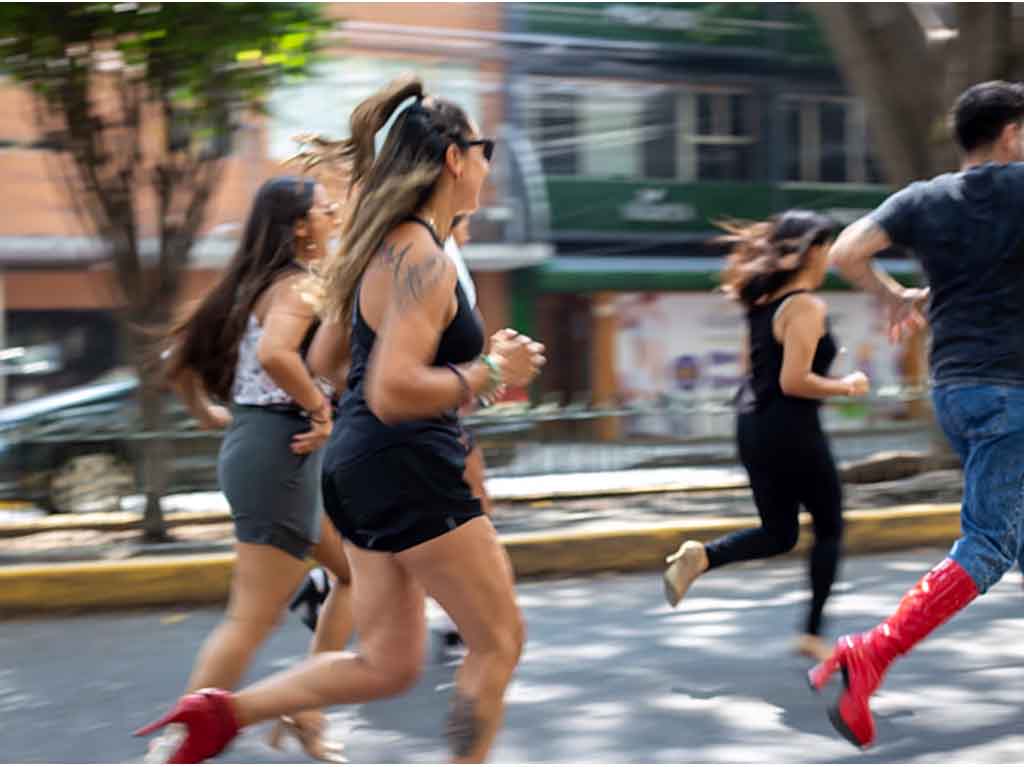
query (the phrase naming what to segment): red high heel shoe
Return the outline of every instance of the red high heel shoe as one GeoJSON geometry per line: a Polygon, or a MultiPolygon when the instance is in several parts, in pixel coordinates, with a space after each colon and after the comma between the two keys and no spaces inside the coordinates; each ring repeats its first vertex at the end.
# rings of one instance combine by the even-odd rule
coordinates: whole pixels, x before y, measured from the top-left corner
{"type": "Polygon", "coordinates": [[[156,721],[137,730],[134,736],[145,736],[172,723],[182,723],[187,729],[187,735],[166,762],[170,764],[199,763],[220,753],[234,738],[240,729],[230,703],[231,694],[226,691],[208,688],[183,696],[169,713],[156,721]]]}
{"type": "Polygon", "coordinates": [[[976,597],[978,592],[971,576],[955,561],[947,558],[928,573],[904,596],[894,614],[866,634],[840,637],[831,656],[807,673],[813,689],[820,691],[837,670],[842,670],[846,690],[829,710],[829,717],[836,730],[852,743],[866,749],[875,739],[875,726],[869,705],[869,698],[880,685],[889,666],[899,656],[904,654],[976,597]]]}

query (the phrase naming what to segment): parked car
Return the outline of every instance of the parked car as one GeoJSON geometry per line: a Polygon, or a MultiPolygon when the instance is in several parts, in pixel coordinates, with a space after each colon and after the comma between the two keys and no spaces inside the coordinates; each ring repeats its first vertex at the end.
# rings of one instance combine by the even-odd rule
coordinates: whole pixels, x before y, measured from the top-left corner
{"type": "MultiPolygon", "coordinates": [[[[143,492],[142,449],[144,441],[158,436],[168,441],[171,464],[167,494],[218,490],[216,466],[221,434],[201,430],[179,399],[168,390],[165,403],[166,421],[161,435],[148,435],[143,432],[138,401],[139,378],[129,370],[115,370],[94,382],[0,408],[0,500],[27,501],[46,511],[59,513],[119,510],[125,497],[143,492]]],[[[487,457],[488,465],[495,469],[514,459],[517,445],[534,427],[532,417],[500,415],[500,406],[493,415],[475,415],[468,419],[487,457]]]]}
{"type": "MultiPolygon", "coordinates": [[[[141,460],[143,441],[155,436],[143,433],[138,398],[139,381],[135,373],[119,369],[91,383],[0,408],[0,499],[26,501],[51,512],[108,511],[118,509],[124,497],[142,492],[141,460]]],[[[216,486],[216,461],[221,435],[203,431],[172,392],[167,391],[165,405],[167,417],[160,437],[168,440],[171,465],[167,493],[215,490],[216,486]]]]}

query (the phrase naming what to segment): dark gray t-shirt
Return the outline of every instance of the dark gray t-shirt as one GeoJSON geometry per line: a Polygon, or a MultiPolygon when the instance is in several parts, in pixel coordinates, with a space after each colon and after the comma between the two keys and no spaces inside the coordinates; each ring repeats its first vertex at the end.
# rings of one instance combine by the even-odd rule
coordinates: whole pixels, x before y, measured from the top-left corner
{"type": "Polygon", "coordinates": [[[1024,385],[1024,163],[1001,165],[989,163],[957,173],[943,174],[929,181],[914,183],[891,196],[870,215],[895,244],[911,249],[921,263],[931,289],[928,317],[932,333],[931,372],[934,383],[978,383],[1024,385]]]}

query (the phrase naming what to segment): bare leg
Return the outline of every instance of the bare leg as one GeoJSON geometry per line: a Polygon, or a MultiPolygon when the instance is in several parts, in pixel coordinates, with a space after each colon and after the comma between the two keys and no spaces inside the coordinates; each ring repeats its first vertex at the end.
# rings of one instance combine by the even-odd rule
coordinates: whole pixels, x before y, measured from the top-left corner
{"type": "Polygon", "coordinates": [[[345,548],[352,570],[352,604],[359,644],[358,653],[332,652],[317,653],[292,669],[274,675],[238,693],[233,699],[239,725],[244,726],[285,714],[338,704],[369,701],[396,695],[414,685],[422,668],[425,633],[424,592],[392,554],[362,550],[346,542],[345,548]]]}
{"type": "MultiPolygon", "coordinates": [[[[341,536],[324,513],[321,519],[321,539],[312,551],[313,557],[330,571],[332,587],[320,611],[310,649],[310,654],[339,651],[346,647],[352,634],[353,622],[351,599],[351,573],[341,536]]],[[[269,742],[272,747],[279,748],[285,735],[289,734],[298,740],[304,751],[310,756],[321,761],[341,761],[342,744],[330,741],[326,736],[327,719],[319,709],[312,709],[287,716],[283,716],[270,733],[269,742]]]]}
{"type": "Polygon", "coordinates": [[[228,606],[223,620],[206,640],[197,657],[186,687],[186,693],[205,687],[236,688],[249,665],[253,655],[277,625],[291,595],[297,587],[306,568],[302,561],[270,545],[238,543],[236,547],[237,559],[233,574],[228,606]]]}
{"type": "Polygon", "coordinates": [[[341,536],[327,516],[323,515],[321,521],[321,539],[312,551],[313,557],[331,572],[333,577],[331,590],[323,606],[311,648],[312,653],[341,650],[348,644],[353,628],[353,622],[351,600],[351,571],[341,536]]]}
{"type": "Polygon", "coordinates": [[[525,628],[516,600],[511,565],[489,519],[481,516],[450,533],[399,554],[399,558],[454,620],[468,648],[468,653],[456,676],[456,688],[449,716],[448,730],[453,762],[477,763],[485,760],[503,719],[505,691],[518,662],[525,639],[525,628]]]}

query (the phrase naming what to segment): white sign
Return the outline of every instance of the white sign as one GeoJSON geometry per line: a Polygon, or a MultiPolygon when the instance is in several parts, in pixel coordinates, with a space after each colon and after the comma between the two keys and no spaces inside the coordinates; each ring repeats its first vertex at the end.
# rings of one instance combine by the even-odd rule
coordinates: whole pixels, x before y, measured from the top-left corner
{"type": "Polygon", "coordinates": [[[684,30],[692,30],[698,25],[698,15],[691,11],[625,4],[615,4],[606,8],[605,13],[609,22],[626,24],[634,26],[655,27],[663,29],[684,30]]]}
{"type": "Polygon", "coordinates": [[[692,206],[684,203],[677,203],[667,202],[668,190],[655,188],[636,190],[634,199],[620,208],[620,214],[623,219],[629,221],[669,223],[684,223],[695,219],[696,211],[692,206]]]}
{"type": "MultiPolygon", "coordinates": [[[[618,321],[615,357],[618,390],[623,400],[630,405],[667,401],[681,403],[728,403],[743,379],[740,357],[747,325],[741,307],[721,295],[710,293],[621,293],[615,304],[618,321]]],[[[838,377],[860,368],[870,377],[873,392],[900,384],[900,347],[890,345],[885,334],[885,315],[869,295],[861,293],[825,292],[820,294],[828,304],[831,329],[841,350],[829,374],[838,377]]],[[[647,433],[676,434],[698,433],[702,428],[696,419],[689,425],[651,418],[645,419],[642,430],[647,433]]],[[[848,408],[847,417],[863,418],[863,408],[848,408]]]]}

